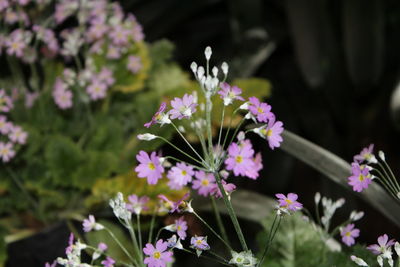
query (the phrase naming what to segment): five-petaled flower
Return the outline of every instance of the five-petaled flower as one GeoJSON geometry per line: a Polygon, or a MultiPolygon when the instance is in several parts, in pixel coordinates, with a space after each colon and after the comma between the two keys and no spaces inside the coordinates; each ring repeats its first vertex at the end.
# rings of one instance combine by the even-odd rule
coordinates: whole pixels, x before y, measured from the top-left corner
{"type": "Polygon", "coordinates": [[[195,99],[193,95],[191,95],[185,94],[182,99],[177,97],[174,98],[174,100],[171,100],[171,104],[172,108],[169,112],[171,120],[172,119],[176,119],[176,118],[180,120],[184,118],[189,118],[193,115],[192,114],[196,112],[196,109],[197,103],[195,103],[195,99]]]}
{"type": "Polygon", "coordinates": [[[248,109],[257,120],[259,122],[268,122],[269,120],[273,120],[275,117],[273,113],[271,111],[271,106],[266,103],[264,103],[260,102],[258,98],[254,97],[250,97],[249,100],[249,104],[248,109]]]}
{"type": "Polygon", "coordinates": [[[300,210],[303,206],[302,204],[297,201],[298,197],[298,195],[294,193],[290,193],[286,196],[283,194],[278,194],[274,195],[278,198],[279,206],[281,208],[283,208],[289,211],[295,211],[300,210]]]}
{"type": "Polygon", "coordinates": [[[373,178],[369,171],[368,167],[365,165],[360,165],[357,163],[352,163],[352,167],[351,168],[352,174],[348,179],[348,184],[352,186],[354,191],[359,192],[363,191],[363,190],[368,188],[369,184],[371,184],[373,178]]]}
{"type": "Polygon", "coordinates": [[[244,98],[239,95],[243,92],[242,91],[239,87],[235,86],[233,86],[231,87],[228,83],[224,82],[220,84],[221,90],[217,92],[223,100],[225,106],[232,104],[234,100],[239,100],[244,101],[244,98]]]}
{"type": "Polygon", "coordinates": [[[383,235],[378,237],[378,244],[376,244],[370,245],[366,248],[376,255],[386,255],[387,253],[391,253],[391,247],[395,244],[395,240],[393,239],[389,240],[388,235],[386,234],[383,235]]]}
{"type": "Polygon", "coordinates": [[[152,185],[157,183],[158,179],[160,179],[164,170],[163,166],[161,164],[160,159],[156,154],[156,152],[152,152],[150,156],[149,155],[149,154],[144,151],[140,151],[138,155],[136,156],[137,160],[141,163],[135,168],[135,170],[138,174],[139,179],[140,178],[147,178],[147,180],[148,184],[152,185]]]}
{"type": "Polygon", "coordinates": [[[342,239],[343,243],[347,245],[348,246],[352,246],[354,243],[355,245],[355,238],[357,238],[359,236],[360,232],[360,230],[356,228],[354,228],[354,224],[349,224],[342,228],[340,232],[342,239]]]}
{"type": "Polygon", "coordinates": [[[144,263],[149,267],[165,267],[167,262],[172,262],[172,258],[173,254],[171,251],[167,251],[168,247],[168,242],[165,242],[161,239],[157,241],[156,246],[151,245],[153,244],[147,243],[146,245],[143,249],[144,254],[148,256],[144,259],[144,263]]]}

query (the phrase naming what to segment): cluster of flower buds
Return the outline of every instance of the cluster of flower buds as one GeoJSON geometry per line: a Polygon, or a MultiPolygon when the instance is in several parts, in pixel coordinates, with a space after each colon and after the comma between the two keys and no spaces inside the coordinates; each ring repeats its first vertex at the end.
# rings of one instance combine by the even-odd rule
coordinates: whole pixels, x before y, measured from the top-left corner
{"type": "Polygon", "coordinates": [[[16,154],[16,150],[18,150],[20,146],[25,144],[27,140],[28,133],[23,130],[20,126],[16,125],[11,121],[7,115],[12,110],[13,106],[13,102],[12,97],[9,96],[4,89],[0,89],[0,158],[3,163],[9,162],[16,154]]]}

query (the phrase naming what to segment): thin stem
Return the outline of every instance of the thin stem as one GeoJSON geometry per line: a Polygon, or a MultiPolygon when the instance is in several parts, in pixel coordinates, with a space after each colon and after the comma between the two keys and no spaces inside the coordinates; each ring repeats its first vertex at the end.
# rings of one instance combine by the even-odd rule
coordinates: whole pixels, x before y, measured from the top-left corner
{"type": "Polygon", "coordinates": [[[175,129],[185,142],[198,157],[203,163],[200,164],[206,164],[206,162],[204,160],[192,146],[183,135],[173,122],[171,122],[171,123],[175,129]]]}
{"type": "Polygon", "coordinates": [[[223,199],[229,215],[233,224],[243,250],[247,252],[248,248],[238,220],[231,203],[225,190],[222,184],[221,179],[218,172],[214,172],[214,175],[216,179],[219,189],[220,190],[223,197],[223,199]]]}
{"type": "Polygon", "coordinates": [[[143,260],[143,256],[141,252],[141,250],[139,250],[138,242],[137,239],[133,225],[131,221],[132,220],[126,220],[125,222],[128,227],[127,227],[130,233],[134,248],[135,251],[137,255],[136,256],[140,261],[141,263],[143,260]]]}
{"type": "Polygon", "coordinates": [[[392,194],[393,197],[397,199],[396,194],[396,190],[397,189],[393,188],[393,184],[390,184],[386,176],[381,173],[378,169],[374,168],[373,170],[378,174],[377,178],[389,193],[392,194]]]}
{"type": "MultiPolygon", "coordinates": [[[[197,257],[201,257],[209,260],[215,261],[219,263],[227,266],[232,266],[225,261],[221,261],[217,259],[209,257],[204,255],[201,255],[197,257]]],[[[182,250],[189,253],[197,256],[198,255],[194,252],[184,248],[182,250]]]]}
{"type": "Polygon", "coordinates": [[[208,169],[203,168],[192,164],[182,160],[174,157],[172,156],[166,156],[165,159],[172,159],[178,162],[182,162],[190,166],[199,170],[202,170],[208,172],[208,169]]]}
{"type": "Polygon", "coordinates": [[[218,146],[220,146],[220,143],[222,135],[222,131],[224,119],[225,113],[225,106],[224,104],[223,108],[221,120],[219,133],[218,138],[218,146]]]}
{"type": "Polygon", "coordinates": [[[228,249],[232,250],[232,249],[228,243],[217,233],[216,232],[210,225],[195,212],[192,213],[203,223],[203,224],[207,226],[212,233],[226,245],[228,249]]]}
{"type": "Polygon", "coordinates": [[[230,243],[228,237],[227,233],[226,233],[220,213],[217,205],[216,204],[215,198],[212,196],[209,198],[211,199],[212,207],[214,211],[214,214],[216,218],[217,224],[221,233],[221,234],[223,238],[228,244],[230,243]]]}
{"type": "Polygon", "coordinates": [[[180,152],[189,158],[198,163],[201,165],[204,165],[203,162],[201,162],[198,160],[194,158],[182,150],[177,147],[169,141],[166,139],[160,136],[158,136],[156,137],[164,141],[180,152]]]}
{"type": "Polygon", "coordinates": [[[384,159],[383,162],[385,167],[386,167],[390,174],[390,176],[395,183],[397,187],[397,192],[400,192],[400,187],[394,174],[390,167],[384,159]]]}
{"type": "Polygon", "coordinates": [[[378,164],[381,168],[383,171],[385,175],[382,175],[383,174],[379,172],[379,170],[376,171],[381,174],[383,177],[381,177],[386,179],[384,180],[387,180],[390,185],[390,187],[393,191],[394,194],[398,193],[397,192],[396,188],[390,176],[383,165],[379,162],[378,163],[378,164]]]}
{"type": "Polygon", "coordinates": [[[280,225],[281,221],[281,217],[279,215],[279,218],[277,226],[275,227],[275,231],[273,228],[275,224],[277,216],[277,214],[274,219],[274,221],[271,227],[271,231],[270,232],[268,241],[267,246],[266,246],[262,256],[257,266],[258,267],[262,264],[266,256],[272,242],[280,225]]]}
{"type": "Polygon", "coordinates": [[[135,265],[139,265],[138,264],[136,261],[130,254],[127,250],[122,244],[109,229],[105,227],[104,229],[110,234],[110,235],[123,251],[135,265]]]}
{"type": "Polygon", "coordinates": [[[139,242],[139,251],[142,251],[142,240],[141,229],[140,220],[140,216],[141,215],[137,214],[137,227],[139,242]]]}
{"type": "Polygon", "coordinates": [[[148,243],[151,243],[153,232],[154,230],[155,216],[156,218],[157,208],[155,208],[153,213],[152,216],[150,224],[150,228],[149,232],[148,243]]]}
{"type": "Polygon", "coordinates": [[[207,127],[206,125],[207,131],[208,146],[209,154],[210,164],[213,164],[213,151],[212,136],[211,123],[211,119],[212,103],[210,98],[211,97],[206,95],[206,119],[207,127]]]}

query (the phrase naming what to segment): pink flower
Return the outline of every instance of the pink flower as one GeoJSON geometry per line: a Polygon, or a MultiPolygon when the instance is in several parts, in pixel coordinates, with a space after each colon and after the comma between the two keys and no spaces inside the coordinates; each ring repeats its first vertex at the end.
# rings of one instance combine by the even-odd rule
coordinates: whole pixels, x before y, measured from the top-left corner
{"type": "Polygon", "coordinates": [[[193,180],[192,187],[193,189],[198,190],[198,194],[203,196],[206,197],[210,194],[215,185],[215,178],[213,174],[211,173],[206,173],[203,171],[195,171],[195,180],[193,180]]]}
{"type": "Polygon", "coordinates": [[[73,95],[71,91],[67,89],[67,84],[64,83],[61,79],[62,78],[57,78],[54,86],[53,93],[53,98],[57,106],[61,109],[67,109],[71,107],[72,107],[72,99],[73,95]]]}
{"type": "Polygon", "coordinates": [[[210,248],[210,247],[207,242],[207,237],[201,236],[195,236],[191,238],[191,247],[197,250],[209,250],[210,248]]]}
{"type": "MultiPolygon", "coordinates": [[[[221,180],[222,185],[224,189],[227,194],[228,195],[233,192],[236,188],[236,186],[235,185],[231,183],[227,183],[225,180],[221,180]]],[[[218,184],[215,184],[212,189],[210,193],[212,195],[216,197],[217,198],[222,198],[222,193],[218,186],[218,184]]]]}
{"type": "Polygon", "coordinates": [[[33,93],[27,92],[25,95],[25,107],[30,108],[32,108],[35,102],[39,96],[39,93],[37,92],[31,92],[33,93]]]}
{"type": "Polygon", "coordinates": [[[148,210],[148,208],[146,205],[150,198],[146,196],[143,196],[139,198],[137,195],[133,194],[129,196],[128,195],[128,199],[129,203],[126,204],[126,208],[133,213],[138,214],[140,214],[142,210],[148,210]]]}
{"type": "Polygon", "coordinates": [[[8,142],[9,143],[0,142],[0,157],[4,163],[7,162],[9,162],[15,155],[15,150],[14,152],[12,143],[8,142]]]}
{"type": "Polygon", "coordinates": [[[89,27],[87,35],[88,35],[88,40],[91,41],[97,40],[103,37],[106,32],[107,32],[109,28],[108,27],[105,23],[104,19],[95,18],[97,19],[91,19],[91,26],[89,27]]]}
{"type": "Polygon", "coordinates": [[[10,140],[15,143],[24,144],[26,143],[27,136],[28,136],[27,132],[23,131],[21,127],[17,126],[15,126],[10,129],[9,136],[10,140]]]}
{"type": "Polygon", "coordinates": [[[246,176],[254,180],[256,180],[257,179],[259,175],[259,171],[263,168],[262,159],[261,153],[257,153],[255,157],[252,159],[254,163],[254,167],[246,171],[246,176]]]}
{"type": "Polygon", "coordinates": [[[5,41],[5,44],[7,48],[7,54],[11,56],[11,55],[15,55],[16,57],[21,58],[23,57],[23,53],[26,47],[25,34],[21,29],[15,29],[5,41]]]}
{"type": "Polygon", "coordinates": [[[220,84],[221,89],[218,93],[223,100],[225,106],[232,104],[235,99],[239,100],[244,101],[244,98],[239,95],[243,92],[242,91],[239,87],[235,86],[231,87],[228,83],[225,82],[220,84]]]}
{"type": "Polygon", "coordinates": [[[105,267],[113,267],[115,263],[116,263],[114,259],[108,256],[107,256],[105,260],[101,261],[101,264],[105,267]]]}
{"type": "Polygon", "coordinates": [[[303,205],[297,201],[298,197],[298,195],[294,193],[290,193],[286,196],[282,194],[278,194],[274,195],[278,198],[279,206],[281,208],[282,208],[286,209],[290,211],[296,211],[301,209],[303,205]]]}
{"type": "Polygon", "coordinates": [[[225,161],[227,171],[228,170],[233,170],[234,175],[237,176],[241,175],[246,176],[249,172],[250,174],[253,168],[254,170],[255,164],[252,158],[254,154],[254,150],[253,150],[250,142],[246,141],[247,142],[243,142],[239,145],[233,142],[228,149],[228,157],[225,161]]]}
{"type": "Polygon", "coordinates": [[[4,116],[0,115],[0,133],[5,135],[9,133],[11,129],[12,128],[14,127],[12,123],[7,121],[7,118],[4,116]]]}
{"type": "Polygon", "coordinates": [[[146,245],[143,249],[144,254],[148,256],[144,259],[144,263],[149,267],[165,267],[167,262],[172,262],[172,257],[173,253],[171,251],[167,251],[168,247],[168,243],[163,241],[161,238],[160,240],[158,240],[155,247],[152,244],[148,243],[146,245]]]}
{"type": "Polygon", "coordinates": [[[178,235],[181,240],[185,240],[186,236],[187,236],[186,231],[188,229],[187,224],[187,222],[185,221],[183,216],[176,220],[175,219],[175,223],[174,228],[175,228],[178,235]]]}
{"type": "Polygon", "coordinates": [[[142,67],[141,58],[137,56],[130,55],[128,58],[127,68],[134,74],[138,73],[142,67]]]}
{"type": "Polygon", "coordinates": [[[168,114],[164,113],[164,112],[166,108],[166,103],[164,102],[162,102],[158,110],[153,116],[150,122],[145,123],[144,126],[147,128],[154,124],[159,123],[162,125],[166,123],[170,123],[171,122],[169,119],[168,114]]]}
{"type": "Polygon", "coordinates": [[[191,194],[187,193],[182,197],[182,198],[175,202],[174,202],[170,200],[164,195],[161,194],[157,197],[161,200],[161,204],[162,208],[170,213],[172,213],[176,211],[179,212],[181,211],[181,206],[186,206],[185,201],[189,196],[191,194]]]}
{"type": "Polygon", "coordinates": [[[156,152],[152,152],[150,156],[149,155],[149,154],[144,151],[140,151],[138,155],[136,156],[137,160],[141,163],[135,168],[135,170],[138,174],[139,179],[140,178],[147,178],[148,185],[149,184],[156,184],[158,180],[162,177],[162,173],[164,172],[164,169],[161,164],[160,159],[156,154],[156,152]]]}
{"type": "Polygon", "coordinates": [[[88,219],[84,219],[83,224],[83,228],[84,232],[89,232],[93,230],[100,230],[104,229],[104,226],[98,223],[96,223],[95,217],[93,215],[89,215],[88,219]]]}
{"type": "Polygon", "coordinates": [[[104,82],[107,86],[110,86],[114,84],[115,80],[113,76],[113,72],[108,68],[103,66],[99,74],[98,72],[97,78],[100,82],[104,82]]]}
{"type": "Polygon", "coordinates": [[[109,31],[109,36],[114,45],[119,46],[125,46],[128,42],[130,31],[129,29],[126,29],[120,25],[117,25],[109,31]]]}
{"type": "Polygon", "coordinates": [[[0,112],[9,112],[13,107],[13,102],[10,96],[6,95],[5,91],[4,89],[0,89],[0,112]]]}
{"type": "Polygon", "coordinates": [[[279,147],[281,142],[283,141],[281,134],[283,131],[283,123],[280,121],[275,122],[275,120],[274,119],[270,119],[267,126],[265,129],[265,137],[267,140],[271,149],[273,150],[275,147],[279,147]]]}
{"type": "Polygon", "coordinates": [[[190,118],[195,111],[196,113],[196,108],[197,104],[194,101],[194,96],[192,95],[185,94],[182,99],[180,98],[175,97],[171,102],[171,106],[174,108],[169,111],[170,116],[171,114],[171,119],[173,119],[178,118],[179,120],[185,118],[190,118]]]}
{"type": "Polygon", "coordinates": [[[170,179],[171,184],[175,189],[179,189],[186,185],[188,183],[192,181],[192,177],[194,174],[193,168],[190,166],[180,162],[175,165],[177,166],[172,167],[168,173],[167,177],[170,179]]]}
{"type": "Polygon", "coordinates": [[[354,162],[359,163],[361,163],[365,161],[368,163],[377,163],[377,160],[373,154],[374,144],[371,144],[367,147],[363,148],[360,154],[354,156],[354,162]]]}
{"type": "Polygon", "coordinates": [[[119,59],[121,56],[121,48],[118,47],[113,45],[109,45],[108,48],[106,57],[109,59],[119,59]]]}
{"type": "Polygon", "coordinates": [[[1,12],[9,7],[9,1],[7,0],[0,0],[0,12],[1,12]]]}
{"type": "Polygon", "coordinates": [[[96,100],[105,98],[106,96],[107,89],[107,85],[101,81],[95,80],[96,81],[92,81],[92,82],[86,89],[87,92],[92,100],[96,100]]]}
{"type": "Polygon", "coordinates": [[[360,231],[361,230],[354,228],[354,224],[348,224],[348,225],[341,229],[340,235],[341,233],[343,243],[347,245],[348,246],[352,246],[354,243],[355,245],[355,237],[356,239],[359,235],[360,231]]]}
{"type": "Polygon", "coordinates": [[[378,244],[376,244],[370,245],[366,248],[376,255],[384,254],[389,248],[395,244],[395,240],[394,239],[388,240],[389,239],[386,233],[383,235],[378,237],[378,244]]]}
{"type": "Polygon", "coordinates": [[[133,40],[137,42],[142,41],[144,39],[144,35],[142,26],[138,24],[137,24],[133,26],[131,30],[133,31],[131,32],[133,40]]]}
{"type": "Polygon", "coordinates": [[[248,108],[251,113],[256,117],[259,122],[266,122],[269,120],[274,119],[275,116],[274,115],[271,111],[271,106],[266,103],[262,103],[255,97],[250,97],[249,100],[250,104],[248,108]]]}
{"type": "Polygon", "coordinates": [[[369,185],[372,181],[372,177],[366,165],[360,165],[357,163],[352,163],[352,169],[351,167],[352,174],[348,179],[348,184],[352,186],[353,186],[353,190],[357,192],[361,192],[365,189],[367,189],[369,185]]]}

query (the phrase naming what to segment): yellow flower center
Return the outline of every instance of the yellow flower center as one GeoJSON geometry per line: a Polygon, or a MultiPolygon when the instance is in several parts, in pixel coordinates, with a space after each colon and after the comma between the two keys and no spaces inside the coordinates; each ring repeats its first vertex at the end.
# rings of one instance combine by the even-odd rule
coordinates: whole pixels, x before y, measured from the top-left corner
{"type": "Polygon", "coordinates": [[[359,180],[362,181],[364,181],[365,177],[361,174],[359,176],[359,180]]]}
{"type": "Polygon", "coordinates": [[[95,87],[94,91],[95,89],[95,92],[100,92],[101,90],[101,88],[99,87],[95,87]]]}
{"type": "Polygon", "coordinates": [[[178,232],[179,231],[183,228],[179,225],[177,227],[178,232]]]}
{"type": "Polygon", "coordinates": [[[206,186],[210,185],[209,184],[209,180],[205,179],[203,181],[202,179],[201,185],[206,186]]]}
{"type": "Polygon", "coordinates": [[[243,159],[243,157],[241,156],[236,156],[235,161],[238,163],[242,163],[243,159]]]}
{"type": "Polygon", "coordinates": [[[232,92],[231,91],[228,93],[228,97],[230,98],[234,98],[237,96],[232,92]]]}
{"type": "Polygon", "coordinates": [[[158,259],[162,258],[161,257],[161,253],[157,251],[153,253],[153,258],[158,259]]]}
{"type": "Polygon", "coordinates": [[[260,108],[257,108],[258,113],[263,113],[264,112],[262,108],[258,107],[260,108]]]}
{"type": "Polygon", "coordinates": [[[196,240],[196,244],[199,245],[203,244],[202,243],[202,241],[203,240],[200,239],[196,240]]]}
{"type": "Polygon", "coordinates": [[[285,202],[286,200],[287,205],[289,205],[293,203],[290,199],[286,199],[285,202]]]}
{"type": "Polygon", "coordinates": [[[187,171],[183,170],[181,171],[183,172],[181,172],[183,176],[187,175],[187,171]]]}
{"type": "Polygon", "coordinates": [[[0,154],[3,155],[7,155],[9,152],[10,151],[6,148],[2,148],[4,149],[0,150],[0,154]]]}
{"type": "Polygon", "coordinates": [[[20,47],[19,43],[15,42],[14,41],[11,45],[12,48],[14,49],[18,49],[20,47]]]}
{"type": "Polygon", "coordinates": [[[346,236],[351,236],[351,233],[350,232],[346,232],[345,235],[346,236]]]}
{"type": "Polygon", "coordinates": [[[270,128],[267,132],[266,130],[266,136],[269,137],[271,136],[273,132],[272,131],[270,128]]]}
{"type": "Polygon", "coordinates": [[[155,166],[154,163],[150,162],[152,163],[148,163],[148,168],[151,170],[155,170],[155,166]]]}

